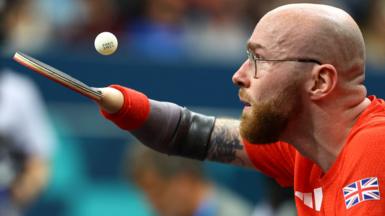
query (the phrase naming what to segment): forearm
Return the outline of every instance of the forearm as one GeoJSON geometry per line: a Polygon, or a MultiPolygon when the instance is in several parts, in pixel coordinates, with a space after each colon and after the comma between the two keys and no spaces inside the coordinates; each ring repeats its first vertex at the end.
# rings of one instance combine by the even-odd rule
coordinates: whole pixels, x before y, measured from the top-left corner
{"type": "Polygon", "coordinates": [[[201,160],[206,159],[219,162],[228,163],[245,166],[251,166],[240,138],[238,129],[239,121],[227,119],[221,119],[216,122],[214,117],[207,116],[192,112],[187,109],[171,103],[152,100],[148,100],[149,112],[146,118],[141,120],[142,122],[139,127],[133,129],[129,126],[125,126],[125,122],[136,121],[131,119],[136,111],[129,112],[125,112],[119,109],[130,109],[129,107],[123,108],[127,102],[129,95],[125,94],[124,98],[116,95],[118,92],[111,90],[103,92],[104,97],[109,97],[104,101],[110,101],[112,97],[119,101],[112,100],[113,103],[109,103],[106,107],[111,108],[111,104],[120,104],[120,108],[117,106],[111,110],[120,113],[127,113],[126,117],[119,117],[117,121],[114,116],[112,119],[121,128],[129,131],[139,140],[144,144],[158,151],[171,155],[178,155],[201,160]],[[111,98],[107,95],[113,91],[111,98]],[[121,119],[127,119],[122,122],[121,119]]]}
{"type": "Polygon", "coordinates": [[[223,163],[230,163],[236,165],[242,166],[253,167],[251,161],[249,160],[241,138],[239,132],[239,120],[231,119],[221,118],[216,120],[214,128],[210,138],[210,142],[208,151],[207,160],[210,160],[223,163]]]}
{"type": "Polygon", "coordinates": [[[13,183],[11,189],[11,195],[16,204],[22,206],[27,204],[37,197],[37,195],[40,194],[43,189],[46,185],[48,181],[49,171],[49,167],[48,163],[44,160],[40,158],[36,157],[30,157],[27,161],[23,170],[17,177],[13,183]]]}
{"type": "Polygon", "coordinates": [[[130,132],[140,141],[149,147],[166,154],[173,155],[177,155],[194,159],[202,160],[206,159],[210,135],[214,125],[215,118],[199,114],[172,103],[151,100],[141,93],[136,91],[119,86],[112,86],[122,92],[120,97],[119,92],[110,88],[102,89],[103,94],[101,103],[99,103],[102,109],[102,114],[121,128],[130,132]]]}

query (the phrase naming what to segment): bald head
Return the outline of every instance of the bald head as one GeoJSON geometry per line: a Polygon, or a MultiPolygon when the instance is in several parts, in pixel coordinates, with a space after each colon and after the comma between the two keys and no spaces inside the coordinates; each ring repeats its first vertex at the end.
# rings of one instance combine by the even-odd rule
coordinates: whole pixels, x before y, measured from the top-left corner
{"type": "MultiPolygon", "coordinates": [[[[343,10],[330,6],[315,4],[292,4],[279,7],[267,13],[258,23],[248,43],[249,57],[233,76],[233,82],[240,87],[240,99],[250,105],[243,110],[240,126],[240,132],[241,136],[253,143],[270,143],[280,140],[293,144],[308,155],[314,154],[314,159],[319,156],[318,146],[313,152],[313,147],[317,145],[328,145],[344,139],[344,132],[333,130],[337,128],[345,129],[350,127],[357,117],[370,102],[366,97],[366,89],[363,84],[364,76],[365,47],[362,34],[358,26],[350,15],[343,10]],[[337,139],[328,139],[331,130],[337,139]]],[[[330,158],[333,158],[338,150],[332,149],[330,158]]],[[[325,155],[329,154],[327,148],[325,155]]]]}
{"type": "Polygon", "coordinates": [[[334,65],[339,72],[351,71],[353,67],[356,72],[363,74],[364,70],[365,50],[365,46],[361,32],[357,24],[349,14],[342,10],[331,6],[315,4],[291,4],[279,7],[269,12],[261,19],[256,28],[251,40],[264,46],[272,53],[274,58],[311,58],[319,60],[320,62],[334,65]]]}

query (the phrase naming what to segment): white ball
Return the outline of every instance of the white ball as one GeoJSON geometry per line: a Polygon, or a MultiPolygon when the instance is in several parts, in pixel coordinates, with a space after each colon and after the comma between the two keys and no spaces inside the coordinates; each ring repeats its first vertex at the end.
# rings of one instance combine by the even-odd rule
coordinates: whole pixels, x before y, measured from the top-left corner
{"type": "Polygon", "coordinates": [[[117,49],[118,45],[118,41],[114,34],[113,34],[109,32],[103,32],[99,34],[96,36],[94,44],[96,49],[100,54],[105,55],[110,55],[114,53],[117,49]]]}

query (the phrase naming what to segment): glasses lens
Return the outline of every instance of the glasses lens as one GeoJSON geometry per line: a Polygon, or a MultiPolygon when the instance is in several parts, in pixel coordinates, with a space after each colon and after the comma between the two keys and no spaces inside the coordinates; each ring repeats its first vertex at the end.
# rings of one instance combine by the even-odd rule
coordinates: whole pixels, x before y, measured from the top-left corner
{"type": "Polygon", "coordinates": [[[255,69],[254,70],[253,72],[254,74],[254,78],[258,77],[257,76],[257,64],[256,59],[255,57],[251,51],[247,51],[248,58],[250,65],[251,63],[251,68],[255,69]]]}

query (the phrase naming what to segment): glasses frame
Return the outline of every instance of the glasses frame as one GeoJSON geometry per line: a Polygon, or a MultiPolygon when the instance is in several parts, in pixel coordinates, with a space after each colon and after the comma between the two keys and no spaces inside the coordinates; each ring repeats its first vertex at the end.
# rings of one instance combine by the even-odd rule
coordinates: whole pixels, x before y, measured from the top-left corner
{"type": "Polygon", "coordinates": [[[307,63],[311,63],[321,65],[323,64],[318,60],[309,58],[296,58],[278,59],[267,59],[261,58],[256,56],[255,53],[249,50],[247,50],[248,60],[254,64],[254,78],[256,79],[258,78],[257,74],[258,70],[257,69],[257,65],[258,61],[261,62],[296,62],[307,63]]]}

